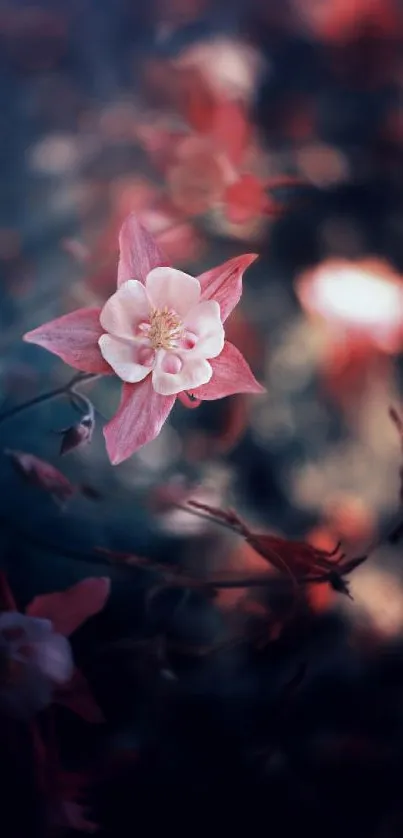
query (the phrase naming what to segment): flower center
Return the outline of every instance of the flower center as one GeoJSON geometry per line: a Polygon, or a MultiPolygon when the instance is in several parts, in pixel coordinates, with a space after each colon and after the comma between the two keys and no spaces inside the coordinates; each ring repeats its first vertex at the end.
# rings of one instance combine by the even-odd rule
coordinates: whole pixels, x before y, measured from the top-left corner
{"type": "Polygon", "coordinates": [[[161,349],[169,350],[178,346],[182,334],[183,328],[182,322],[176,312],[166,307],[161,310],[156,309],[151,314],[149,323],[140,325],[140,329],[148,339],[154,350],[161,349]]]}

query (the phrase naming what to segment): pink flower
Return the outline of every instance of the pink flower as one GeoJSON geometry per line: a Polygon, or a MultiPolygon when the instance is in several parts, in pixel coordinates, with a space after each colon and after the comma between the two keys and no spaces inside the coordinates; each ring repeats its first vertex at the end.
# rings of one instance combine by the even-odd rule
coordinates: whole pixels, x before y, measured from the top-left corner
{"type": "Polygon", "coordinates": [[[186,214],[193,215],[202,214],[221,200],[228,180],[232,178],[231,166],[223,154],[218,151],[216,145],[208,138],[196,134],[183,139],[177,146],[175,163],[167,170],[167,183],[174,206],[186,214]]]}
{"type": "Polygon", "coordinates": [[[195,278],[168,266],[152,238],[132,214],[124,223],[120,235],[120,253],[117,290],[102,308],[81,309],[52,321],[25,335],[25,340],[42,346],[54,353],[76,369],[91,373],[110,374],[114,371],[123,383],[121,403],[116,414],[104,429],[108,454],[113,464],[118,464],[158,435],[178,396],[189,391],[199,399],[213,400],[239,392],[258,393],[263,391],[240,352],[225,339],[223,324],[242,295],[242,273],[257,258],[253,253],[237,257],[195,278]]]}

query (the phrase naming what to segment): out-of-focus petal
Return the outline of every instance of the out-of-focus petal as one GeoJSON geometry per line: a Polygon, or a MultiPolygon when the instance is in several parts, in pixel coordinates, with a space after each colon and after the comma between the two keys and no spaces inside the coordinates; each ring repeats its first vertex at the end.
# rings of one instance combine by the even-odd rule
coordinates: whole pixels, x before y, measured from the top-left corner
{"type": "Polygon", "coordinates": [[[121,340],[110,335],[104,334],[99,340],[100,349],[104,358],[105,358],[118,376],[124,381],[130,383],[136,383],[144,379],[150,372],[154,362],[154,354],[153,350],[143,343],[135,341],[127,341],[121,340]],[[146,364],[140,362],[146,360],[146,364]]]}
{"type": "Polygon", "coordinates": [[[156,391],[164,396],[168,396],[175,395],[185,390],[189,390],[207,383],[211,378],[212,374],[212,370],[211,366],[207,360],[195,353],[178,352],[176,353],[160,351],[157,356],[157,360],[155,368],[152,374],[152,379],[153,385],[156,391]]]}
{"type": "Polygon", "coordinates": [[[170,266],[165,257],[153,238],[143,225],[139,223],[135,214],[131,214],[124,222],[120,231],[119,238],[120,253],[118,269],[118,287],[129,279],[136,279],[144,283],[149,272],[159,266],[170,266]]]}
{"type": "Polygon", "coordinates": [[[146,290],[151,303],[155,308],[160,310],[165,308],[172,309],[181,316],[185,316],[189,310],[198,304],[200,297],[200,283],[197,279],[177,269],[162,267],[164,268],[157,268],[150,272],[146,281],[146,290]]]}
{"type": "Polygon", "coordinates": [[[235,183],[229,185],[224,196],[224,200],[226,207],[226,215],[229,221],[235,224],[244,224],[260,215],[264,210],[266,203],[266,196],[264,186],[256,176],[245,172],[235,183]]]}
{"type": "Polygon", "coordinates": [[[220,354],[224,345],[224,331],[221,320],[219,304],[214,300],[209,300],[201,303],[189,312],[184,320],[185,332],[185,342],[187,332],[189,335],[189,347],[186,348],[192,349],[192,335],[196,341],[194,348],[197,353],[205,358],[213,358],[220,354]]]}
{"type": "Polygon", "coordinates": [[[223,323],[239,301],[242,293],[242,279],[244,271],[256,260],[258,254],[245,254],[229,260],[221,265],[205,272],[198,277],[201,287],[201,300],[215,299],[220,305],[221,319],[223,323]]]}
{"type": "Polygon", "coordinates": [[[104,429],[104,433],[108,454],[112,464],[118,464],[129,457],[138,449],[156,437],[167,419],[175,401],[175,396],[166,397],[160,395],[153,389],[151,375],[138,384],[124,384],[121,401],[118,411],[104,429]]]}
{"type": "Polygon", "coordinates": [[[99,724],[105,721],[104,717],[92,694],[88,683],[85,677],[80,670],[75,669],[69,682],[63,685],[56,690],[54,697],[55,702],[60,705],[67,708],[84,720],[93,724],[99,724]]]}
{"type": "Polygon", "coordinates": [[[85,372],[92,373],[111,374],[112,370],[102,356],[98,343],[100,337],[103,331],[100,321],[100,308],[86,308],[77,310],[47,323],[25,334],[23,339],[27,342],[36,344],[55,354],[72,367],[85,372]]]}
{"type": "Polygon", "coordinates": [[[133,338],[136,333],[136,327],[143,321],[148,320],[150,313],[150,304],[144,286],[139,281],[133,280],[129,280],[123,284],[109,299],[105,304],[100,314],[100,323],[104,330],[117,337],[124,338],[133,338]]]}
{"type": "Polygon", "coordinates": [[[213,370],[213,374],[211,380],[203,386],[196,389],[186,388],[195,397],[202,400],[214,400],[238,393],[261,393],[266,390],[258,383],[243,356],[232,344],[226,341],[223,350],[219,356],[211,361],[211,366],[213,370]]]}
{"type": "Polygon", "coordinates": [[[27,606],[26,613],[30,616],[43,617],[52,621],[55,632],[68,636],[81,626],[85,621],[102,610],[109,596],[110,588],[110,579],[106,577],[88,578],[81,581],[64,591],[38,596],[27,606]]]}
{"type": "Polygon", "coordinates": [[[74,669],[74,665],[71,648],[67,639],[60,634],[52,633],[43,641],[36,645],[36,661],[41,672],[51,679],[54,683],[61,684],[66,683],[72,676],[74,669]]]}
{"type": "Polygon", "coordinates": [[[215,141],[226,153],[229,159],[233,165],[239,166],[250,139],[250,127],[245,114],[244,108],[237,102],[232,101],[228,99],[222,99],[217,105],[215,113],[212,135],[215,141]]]}

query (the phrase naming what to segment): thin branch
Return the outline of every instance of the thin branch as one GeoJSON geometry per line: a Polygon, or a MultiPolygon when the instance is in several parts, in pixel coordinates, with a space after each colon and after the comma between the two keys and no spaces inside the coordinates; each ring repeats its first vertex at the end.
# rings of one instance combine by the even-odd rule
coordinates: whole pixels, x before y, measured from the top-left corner
{"type": "Polygon", "coordinates": [[[72,393],[77,397],[79,395],[75,389],[76,386],[87,381],[100,377],[96,374],[90,373],[78,373],[66,384],[37,396],[27,401],[13,407],[0,414],[0,424],[1,424],[13,418],[23,412],[43,403],[54,399],[64,395],[68,395],[72,393]]]}

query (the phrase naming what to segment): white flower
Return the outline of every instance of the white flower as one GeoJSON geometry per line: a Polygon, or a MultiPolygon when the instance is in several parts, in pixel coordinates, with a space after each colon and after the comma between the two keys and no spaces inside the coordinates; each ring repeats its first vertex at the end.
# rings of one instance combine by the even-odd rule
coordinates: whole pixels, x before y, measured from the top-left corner
{"type": "Polygon", "coordinates": [[[133,383],[141,381],[151,372],[154,391],[162,395],[170,396],[208,383],[212,376],[212,368],[207,360],[220,355],[224,345],[224,331],[220,315],[220,305],[214,300],[200,301],[201,289],[199,280],[176,269],[161,266],[150,271],[144,285],[138,280],[126,281],[107,302],[100,315],[100,323],[107,333],[100,337],[99,344],[103,357],[123,381],[133,383]]]}
{"type": "Polygon", "coordinates": [[[0,612],[0,710],[18,718],[28,718],[50,704],[54,687],[71,679],[74,665],[69,641],[61,635],[55,633],[50,620],[27,616],[14,611],[0,612]]]}

